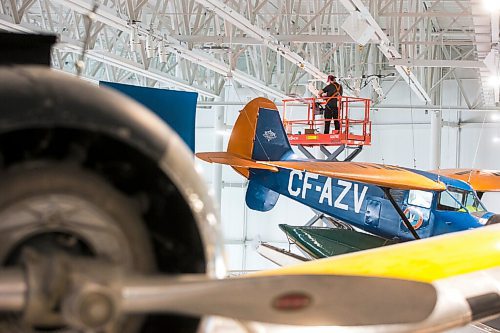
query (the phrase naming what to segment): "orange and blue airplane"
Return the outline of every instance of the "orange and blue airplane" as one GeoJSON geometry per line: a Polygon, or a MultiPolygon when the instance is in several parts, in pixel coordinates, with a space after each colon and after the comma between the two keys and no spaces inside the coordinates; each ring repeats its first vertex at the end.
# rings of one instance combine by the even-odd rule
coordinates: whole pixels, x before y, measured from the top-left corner
{"type": "Polygon", "coordinates": [[[234,126],[226,152],[207,152],[195,154],[202,160],[229,165],[249,180],[246,196],[246,203],[249,208],[260,211],[268,211],[274,207],[280,195],[291,198],[335,219],[366,232],[360,233],[354,230],[325,229],[310,227],[296,227],[280,225],[290,239],[315,258],[319,258],[404,241],[471,229],[500,222],[500,216],[486,210],[480,198],[483,192],[500,190],[500,173],[474,170],[441,170],[430,172],[382,164],[351,162],[339,162],[305,159],[296,155],[289,142],[276,105],[266,98],[255,98],[242,109],[234,126]]]}

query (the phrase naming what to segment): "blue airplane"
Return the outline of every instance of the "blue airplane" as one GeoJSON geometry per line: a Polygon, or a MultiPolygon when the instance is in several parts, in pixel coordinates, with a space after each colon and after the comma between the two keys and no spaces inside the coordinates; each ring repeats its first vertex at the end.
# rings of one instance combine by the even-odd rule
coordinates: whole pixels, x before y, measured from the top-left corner
{"type": "Polygon", "coordinates": [[[372,163],[336,162],[300,158],[293,151],[287,137],[277,108],[273,102],[263,98],[257,98],[250,102],[240,113],[232,132],[227,152],[205,153],[196,154],[201,160],[229,165],[249,180],[246,196],[246,203],[249,208],[260,211],[268,211],[274,207],[280,194],[302,203],[322,213],[363,231],[304,227],[280,226],[289,238],[315,258],[344,253],[398,242],[430,237],[437,235],[471,229],[499,222],[500,216],[487,211],[471,184],[477,184],[482,191],[499,190],[500,173],[457,170],[430,172],[372,163]],[[468,178],[469,183],[460,179],[468,178]]]}

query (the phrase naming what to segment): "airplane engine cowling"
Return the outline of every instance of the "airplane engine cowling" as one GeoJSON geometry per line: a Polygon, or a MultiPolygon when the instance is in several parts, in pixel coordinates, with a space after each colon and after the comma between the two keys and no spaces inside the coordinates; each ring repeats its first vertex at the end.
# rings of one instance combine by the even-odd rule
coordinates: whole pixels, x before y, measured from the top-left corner
{"type": "Polygon", "coordinates": [[[495,214],[491,216],[488,220],[486,224],[487,225],[495,224],[500,223],[500,214],[495,214]]]}
{"type": "MultiPolygon", "coordinates": [[[[202,179],[195,171],[193,157],[179,137],[153,113],[130,99],[109,89],[96,87],[79,79],[38,66],[0,66],[0,266],[21,266],[26,248],[30,248],[39,254],[63,252],[67,255],[84,256],[118,263],[134,272],[158,272],[163,274],[204,273],[212,276],[223,271],[216,213],[202,179]]],[[[196,332],[199,319],[168,315],[151,315],[129,320],[116,331],[129,333],[170,331],[175,332],[196,332]]],[[[64,330],[64,324],[44,322],[45,318],[53,318],[50,307],[45,307],[28,331],[41,329],[47,332],[64,330]]],[[[22,321],[9,319],[9,323],[0,322],[0,327],[9,327],[8,331],[19,331],[18,327],[27,327],[22,321]]]]}

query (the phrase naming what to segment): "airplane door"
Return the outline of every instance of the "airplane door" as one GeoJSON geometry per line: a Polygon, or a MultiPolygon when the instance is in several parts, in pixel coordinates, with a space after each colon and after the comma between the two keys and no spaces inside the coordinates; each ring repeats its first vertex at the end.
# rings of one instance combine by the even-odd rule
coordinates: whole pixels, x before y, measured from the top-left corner
{"type": "MultiPolygon", "coordinates": [[[[410,190],[407,198],[405,204],[402,205],[402,208],[409,221],[419,236],[423,238],[429,237],[432,231],[432,224],[430,220],[430,209],[433,198],[433,193],[431,192],[416,190],[410,190]]],[[[409,230],[401,219],[400,221],[400,226],[399,235],[410,240],[412,237],[409,230]]]]}
{"type": "Polygon", "coordinates": [[[373,227],[378,227],[379,223],[381,204],[378,200],[369,200],[368,199],[367,204],[365,216],[365,224],[369,225],[373,227]]]}

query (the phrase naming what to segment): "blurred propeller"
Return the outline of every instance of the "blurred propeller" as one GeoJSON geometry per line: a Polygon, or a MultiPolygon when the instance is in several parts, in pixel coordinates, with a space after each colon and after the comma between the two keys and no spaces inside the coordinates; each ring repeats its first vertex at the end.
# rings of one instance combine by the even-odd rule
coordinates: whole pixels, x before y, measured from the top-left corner
{"type": "Polygon", "coordinates": [[[146,313],[175,313],[194,316],[213,315],[243,320],[286,325],[321,326],[378,327],[379,331],[418,331],[433,332],[460,326],[472,321],[491,317],[500,314],[500,276],[499,248],[500,223],[475,230],[353,254],[306,263],[291,267],[229,279],[213,280],[204,275],[155,276],[135,275],[107,262],[92,259],[61,255],[25,257],[24,268],[0,269],[0,311],[21,313],[34,326],[46,317],[46,309],[60,309],[57,319],[62,324],[72,327],[97,330],[111,326],[124,315],[146,313]]]}
{"type": "Polygon", "coordinates": [[[108,272],[101,263],[94,265],[89,260],[81,261],[73,259],[72,263],[64,262],[65,272],[56,272],[49,267],[44,272],[39,269],[28,268],[25,275],[21,269],[0,271],[0,311],[13,311],[22,312],[31,311],[30,304],[43,304],[53,299],[56,290],[60,297],[61,310],[67,324],[93,327],[103,326],[124,314],[165,312],[199,316],[214,315],[250,321],[292,325],[331,326],[348,326],[416,323],[424,320],[433,312],[437,299],[437,292],[432,284],[398,279],[360,276],[328,275],[298,275],[256,276],[214,280],[205,276],[183,275],[177,277],[165,276],[132,276],[118,272],[110,265],[108,272]],[[26,283],[37,280],[36,284],[26,283]]]}
{"type": "Polygon", "coordinates": [[[222,280],[194,279],[148,278],[128,279],[122,290],[122,308],[124,312],[170,312],[194,315],[215,315],[244,320],[293,325],[331,326],[335,325],[348,326],[414,323],[426,319],[433,311],[437,298],[436,290],[431,284],[397,279],[356,276],[328,275],[289,275],[287,276],[267,276],[236,278],[222,280]]]}

